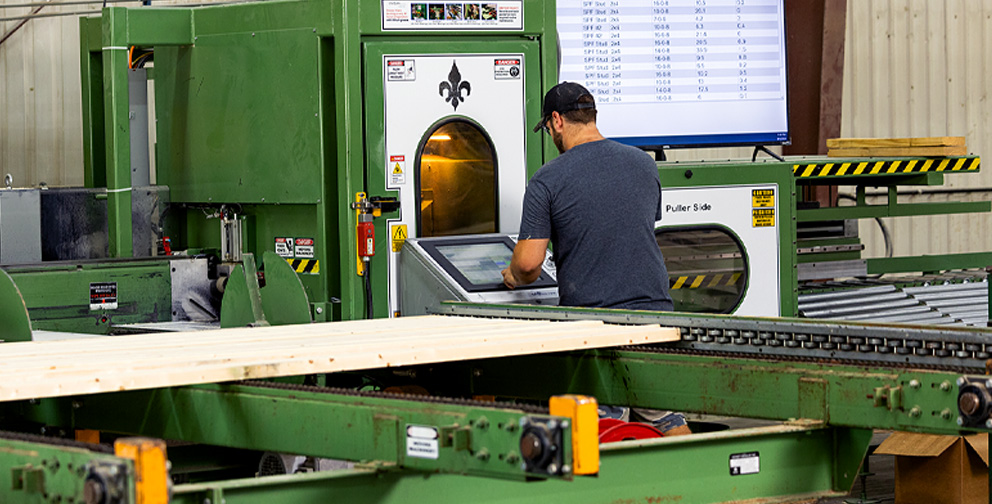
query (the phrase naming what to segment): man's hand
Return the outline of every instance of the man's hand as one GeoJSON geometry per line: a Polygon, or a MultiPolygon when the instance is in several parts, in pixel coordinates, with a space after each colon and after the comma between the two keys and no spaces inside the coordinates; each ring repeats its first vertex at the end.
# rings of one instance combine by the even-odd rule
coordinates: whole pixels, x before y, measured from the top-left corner
{"type": "Polygon", "coordinates": [[[506,286],[510,289],[514,289],[518,284],[517,280],[513,276],[510,266],[501,271],[503,277],[503,281],[506,286]]]}
{"type": "Polygon", "coordinates": [[[519,240],[515,246],[510,266],[502,271],[504,283],[508,288],[513,289],[518,286],[530,284],[539,278],[549,241],[548,239],[528,239],[519,240]]]}

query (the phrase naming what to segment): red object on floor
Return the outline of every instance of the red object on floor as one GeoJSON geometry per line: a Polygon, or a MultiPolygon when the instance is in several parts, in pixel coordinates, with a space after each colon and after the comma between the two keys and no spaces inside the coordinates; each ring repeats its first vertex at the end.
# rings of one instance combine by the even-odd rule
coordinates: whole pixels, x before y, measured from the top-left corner
{"type": "Polygon", "coordinates": [[[652,425],[638,422],[624,422],[621,420],[609,418],[605,418],[599,420],[599,443],[609,443],[628,440],[637,440],[664,437],[663,433],[652,425]]]}

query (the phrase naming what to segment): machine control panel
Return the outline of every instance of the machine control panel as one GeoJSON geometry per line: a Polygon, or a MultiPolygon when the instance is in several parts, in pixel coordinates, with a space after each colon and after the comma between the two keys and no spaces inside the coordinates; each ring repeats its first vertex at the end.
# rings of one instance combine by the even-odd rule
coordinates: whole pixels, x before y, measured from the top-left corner
{"type": "Polygon", "coordinates": [[[511,290],[503,284],[501,271],[510,265],[516,236],[505,234],[478,235],[411,239],[407,241],[402,250],[399,267],[400,271],[401,315],[411,315],[429,313],[430,309],[447,300],[487,303],[519,303],[553,305],[558,303],[556,276],[553,262],[548,254],[539,277],[534,283],[511,290]]]}

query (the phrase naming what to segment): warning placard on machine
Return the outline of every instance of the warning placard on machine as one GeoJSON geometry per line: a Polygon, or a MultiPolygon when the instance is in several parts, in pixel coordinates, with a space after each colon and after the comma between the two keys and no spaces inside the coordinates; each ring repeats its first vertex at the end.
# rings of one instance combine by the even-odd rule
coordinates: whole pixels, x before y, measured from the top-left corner
{"type": "Polygon", "coordinates": [[[408,237],[407,224],[396,224],[391,226],[392,250],[394,252],[400,252],[408,237]]]}
{"type": "Polygon", "coordinates": [[[275,237],[274,249],[277,255],[286,258],[294,257],[294,238],[290,237],[275,237]]]}
{"type": "Polygon", "coordinates": [[[494,78],[497,80],[506,80],[521,79],[521,60],[518,58],[509,58],[505,59],[494,59],[494,78]]]}
{"type": "Polygon", "coordinates": [[[752,189],[752,207],[775,207],[775,189],[752,189]]]}
{"type": "Polygon", "coordinates": [[[95,282],[89,284],[89,304],[90,310],[114,310],[118,308],[118,287],[117,282],[95,282]]]}
{"type": "Polygon", "coordinates": [[[752,210],[752,227],[775,227],[775,208],[756,208],[752,210]]]}
{"type": "Polygon", "coordinates": [[[392,186],[405,184],[405,178],[406,168],[405,155],[390,155],[387,165],[388,178],[392,186]]]}
{"type": "Polygon", "coordinates": [[[416,71],[415,60],[411,59],[401,59],[395,60],[391,59],[386,61],[386,79],[389,81],[416,81],[416,71]]]}
{"type": "Polygon", "coordinates": [[[315,254],[314,245],[314,240],[311,238],[296,238],[295,241],[294,254],[296,258],[314,258],[315,254]]]}

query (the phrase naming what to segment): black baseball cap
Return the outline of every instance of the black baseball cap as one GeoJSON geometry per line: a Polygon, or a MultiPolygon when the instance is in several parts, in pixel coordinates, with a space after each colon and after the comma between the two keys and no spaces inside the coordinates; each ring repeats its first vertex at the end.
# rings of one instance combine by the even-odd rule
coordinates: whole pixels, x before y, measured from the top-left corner
{"type": "Polygon", "coordinates": [[[553,112],[557,112],[561,114],[575,110],[584,109],[595,109],[595,101],[584,103],[579,103],[579,99],[587,95],[592,97],[591,93],[583,86],[577,83],[571,82],[562,82],[551,88],[544,97],[543,106],[542,117],[539,123],[534,127],[533,131],[538,132],[541,128],[551,117],[553,112]]]}

